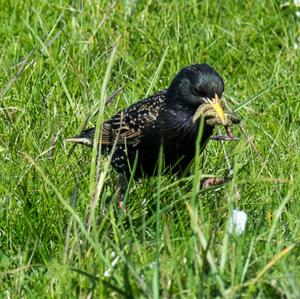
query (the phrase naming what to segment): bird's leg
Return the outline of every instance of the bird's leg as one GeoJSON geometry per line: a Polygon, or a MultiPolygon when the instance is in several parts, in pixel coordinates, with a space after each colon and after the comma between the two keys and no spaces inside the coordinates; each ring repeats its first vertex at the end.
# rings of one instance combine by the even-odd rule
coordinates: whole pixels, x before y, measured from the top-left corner
{"type": "Polygon", "coordinates": [[[118,178],[117,187],[118,185],[118,208],[122,209],[123,207],[123,202],[126,192],[128,184],[128,182],[127,178],[125,174],[120,174],[118,178]]]}

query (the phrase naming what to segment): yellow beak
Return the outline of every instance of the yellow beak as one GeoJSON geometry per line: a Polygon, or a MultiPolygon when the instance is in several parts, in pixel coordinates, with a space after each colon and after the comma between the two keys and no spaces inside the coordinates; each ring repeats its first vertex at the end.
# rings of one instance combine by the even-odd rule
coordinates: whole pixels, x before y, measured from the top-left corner
{"type": "Polygon", "coordinates": [[[223,108],[221,106],[220,102],[218,101],[214,102],[211,103],[213,104],[211,104],[217,115],[221,120],[225,125],[225,114],[223,108]]]}
{"type": "Polygon", "coordinates": [[[218,116],[221,120],[224,124],[225,122],[225,114],[223,109],[220,104],[221,103],[213,103],[212,106],[216,112],[218,116]]]}

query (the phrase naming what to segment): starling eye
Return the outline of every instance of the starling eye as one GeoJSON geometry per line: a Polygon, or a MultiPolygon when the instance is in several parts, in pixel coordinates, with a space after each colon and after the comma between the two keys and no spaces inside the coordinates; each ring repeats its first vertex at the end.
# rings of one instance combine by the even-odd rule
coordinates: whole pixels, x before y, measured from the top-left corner
{"type": "Polygon", "coordinates": [[[206,95],[202,90],[195,87],[193,87],[193,93],[198,96],[203,97],[207,96],[206,95]]]}
{"type": "Polygon", "coordinates": [[[199,95],[200,92],[199,91],[196,87],[193,87],[193,93],[197,95],[199,95]]]}

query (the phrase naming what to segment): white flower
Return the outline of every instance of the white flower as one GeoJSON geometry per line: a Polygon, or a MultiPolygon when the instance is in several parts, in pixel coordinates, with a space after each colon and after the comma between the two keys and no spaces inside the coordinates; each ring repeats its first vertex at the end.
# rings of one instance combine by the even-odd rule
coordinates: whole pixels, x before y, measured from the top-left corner
{"type": "Polygon", "coordinates": [[[104,277],[110,277],[111,273],[111,272],[113,268],[117,263],[120,257],[121,256],[117,256],[112,262],[111,268],[110,268],[103,273],[104,277]]]}
{"type": "Polygon", "coordinates": [[[243,211],[235,209],[234,209],[231,216],[229,220],[228,227],[228,231],[229,233],[234,235],[239,236],[245,231],[247,219],[247,214],[243,211]]]}
{"type": "Polygon", "coordinates": [[[300,7],[300,0],[294,0],[294,3],[296,7],[300,7]]]}

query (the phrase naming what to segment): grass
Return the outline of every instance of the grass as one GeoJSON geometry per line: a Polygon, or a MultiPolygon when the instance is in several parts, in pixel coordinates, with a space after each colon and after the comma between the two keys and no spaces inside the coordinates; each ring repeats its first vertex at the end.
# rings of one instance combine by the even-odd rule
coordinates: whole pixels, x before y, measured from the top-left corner
{"type": "Polygon", "coordinates": [[[60,298],[72,297],[89,298],[215,298],[300,298],[299,232],[300,154],[299,50],[295,46],[299,37],[300,22],[293,3],[232,1],[170,1],[160,4],[153,1],[125,1],[119,2],[97,1],[15,1],[1,4],[0,19],[0,114],[0,298],[60,298]],[[221,73],[226,82],[225,98],[243,119],[243,124],[256,147],[256,151],[236,127],[235,132],[241,139],[236,143],[209,143],[204,153],[197,157],[196,173],[182,180],[165,174],[139,182],[134,182],[126,200],[127,214],[117,210],[115,193],[116,175],[110,167],[103,177],[108,159],[101,159],[102,182],[96,183],[96,152],[78,145],[69,157],[70,145],[63,142],[64,138],[78,133],[87,120],[89,126],[101,121],[145,95],[166,87],[180,67],[206,61],[221,73]],[[222,176],[229,167],[234,168],[232,181],[220,188],[199,191],[195,180],[208,175],[222,176]],[[248,221],[245,233],[238,237],[227,233],[227,222],[234,207],[247,212],[248,221]],[[120,87],[122,90],[104,110],[104,100],[120,87]],[[87,117],[100,108],[100,116],[87,117]],[[101,192],[95,197],[93,193],[97,184],[101,192]],[[85,225],[90,217],[90,227],[85,225]]]}

